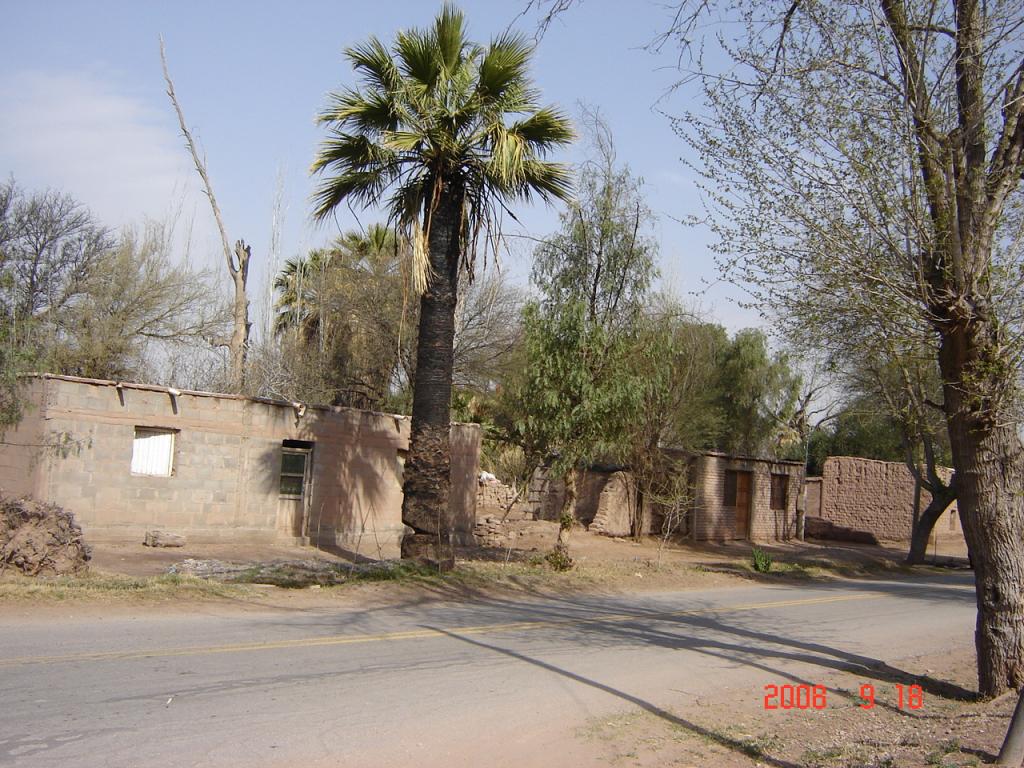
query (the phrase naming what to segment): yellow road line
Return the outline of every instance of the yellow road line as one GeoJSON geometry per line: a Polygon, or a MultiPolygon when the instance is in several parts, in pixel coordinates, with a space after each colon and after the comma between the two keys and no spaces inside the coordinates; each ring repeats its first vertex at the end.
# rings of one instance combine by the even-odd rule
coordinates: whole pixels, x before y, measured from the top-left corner
{"type": "Polygon", "coordinates": [[[299,648],[396,641],[440,637],[452,634],[489,634],[513,631],[529,631],[560,626],[661,620],[678,617],[802,606],[879,598],[880,593],[856,593],[850,595],[740,604],[646,614],[604,614],[592,617],[543,620],[456,627],[443,629],[429,628],[373,634],[336,635],[267,642],[257,642],[176,648],[70,654],[49,656],[29,656],[0,659],[0,668],[9,667],[90,661],[128,660],[299,648]]]}

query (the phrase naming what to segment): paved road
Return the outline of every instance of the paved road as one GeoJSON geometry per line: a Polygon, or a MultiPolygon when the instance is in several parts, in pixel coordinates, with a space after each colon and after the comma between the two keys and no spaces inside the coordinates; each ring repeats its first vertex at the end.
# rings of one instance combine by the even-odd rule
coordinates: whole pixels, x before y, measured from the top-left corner
{"type": "Polygon", "coordinates": [[[280,610],[220,615],[146,612],[125,616],[35,620],[0,615],[0,765],[42,767],[267,766],[504,765],[502,745],[517,742],[516,763],[550,764],[550,750],[590,718],[635,707],[659,712],[713,691],[760,701],[765,682],[815,682],[815,675],[834,669],[863,669],[867,679],[878,679],[880,665],[972,643],[974,600],[969,573],[922,580],[734,588],[616,597],[574,596],[557,599],[490,599],[464,603],[423,602],[369,610],[280,610]]]}

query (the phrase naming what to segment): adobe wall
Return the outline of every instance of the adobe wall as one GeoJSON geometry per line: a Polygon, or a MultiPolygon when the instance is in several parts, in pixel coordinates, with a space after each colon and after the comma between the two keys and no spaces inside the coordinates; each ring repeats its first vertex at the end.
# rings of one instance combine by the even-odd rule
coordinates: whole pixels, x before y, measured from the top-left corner
{"type": "Polygon", "coordinates": [[[806,514],[809,517],[821,517],[822,479],[820,478],[806,478],[804,490],[805,494],[806,514]]]}
{"type": "Polygon", "coordinates": [[[797,536],[797,505],[802,489],[803,467],[796,463],[754,458],[732,457],[724,454],[708,453],[696,457],[695,492],[692,527],[693,535],[696,540],[720,541],[741,538],[736,531],[737,513],[735,508],[725,506],[725,477],[728,470],[750,472],[752,476],[749,540],[757,541],[788,540],[797,536]],[[783,474],[788,476],[785,510],[770,509],[771,474],[783,474]]]}
{"type": "MultiPolygon", "coordinates": [[[[820,516],[834,525],[871,534],[881,541],[908,542],[911,536],[915,504],[915,479],[904,463],[879,461],[855,457],[830,457],[825,460],[822,474],[820,516]]],[[[954,503],[935,527],[941,534],[962,536],[954,503]]],[[[921,489],[920,511],[930,502],[930,493],[921,489]]],[[[942,469],[946,479],[951,475],[952,470],[942,469]]]]}
{"type": "MultiPolygon", "coordinates": [[[[165,389],[53,377],[37,378],[29,385],[40,404],[5,441],[55,446],[31,450],[34,467],[28,482],[18,480],[17,472],[24,460],[9,455],[18,448],[0,444],[0,486],[15,494],[29,488],[34,495],[72,510],[87,532],[121,533],[136,536],[152,526],[189,534],[313,539],[375,557],[395,555],[404,528],[401,517],[403,455],[408,448],[409,421],[406,417],[344,408],[307,407],[303,413],[287,404],[239,397],[184,392],[173,398],[165,389]],[[176,429],[172,475],[165,477],[131,474],[135,427],[176,429]],[[279,495],[283,440],[314,442],[308,512],[279,495]]],[[[469,538],[473,527],[480,432],[477,425],[452,425],[452,507],[458,538],[469,538]]]]}
{"type": "MultiPolygon", "coordinates": [[[[676,451],[669,452],[689,463],[693,474],[694,500],[688,530],[696,540],[724,541],[739,538],[736,531],[736,509],[724,505],[726,470],[751,472],[752,476],[749,539],[755,541],[789,540],[797,537],[797,508],[801,500],[804,468],[800,463],[756,458],[734,457],[718,453],[694,455],[676,451]],[[785,510],[771,510],[771,474],[782,474],[788,477],[785,510]]],[[[633,497],[627,472],[613,472],[586,470],[577,474],[578,497],[575,511],[577,519],[591,530],[617,536],[629,535],[630,502],[633,497]]],[[[529,503],[538,520],[557,520],[565,493],[561,478],[553,478],[542,468],[535,472],[530,485],[529,503]]],[[[643,525],[645,534],[657,529],[658,510],[645,510],[643,525]]]]}

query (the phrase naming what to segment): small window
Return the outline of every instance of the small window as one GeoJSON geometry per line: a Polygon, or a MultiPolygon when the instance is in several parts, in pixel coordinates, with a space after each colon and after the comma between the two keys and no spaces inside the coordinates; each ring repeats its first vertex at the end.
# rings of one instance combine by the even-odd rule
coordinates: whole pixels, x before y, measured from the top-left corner
{"type": "Polygon", "coordinates": [[[726,470],[725,473],[723,503],[723,507],[736,507],[737,503],[737,490],[738,472],[734,470],[726,470]]]}
{"type": "Polygon", "coordinates": [[[307,441],[287,440],[283,442],[280,481],[280,495],[284,497],[302,499],[305,494],[309,476],[313,443],[307,441]]]}
{"type": "Polygon", "coordinates": [[[789,476],[785,474],[771,474],[770,510],[785,510],[787,506],[787,493],[789,476]]]}
{"type": "Polygon", "coordinates": [[[167,477],[172,475],[173,467],[174,440],[175,430],[145,427],[136,427],[134,434],[131,468],[131,473],[136,475],[159,476],[167,477]]]}

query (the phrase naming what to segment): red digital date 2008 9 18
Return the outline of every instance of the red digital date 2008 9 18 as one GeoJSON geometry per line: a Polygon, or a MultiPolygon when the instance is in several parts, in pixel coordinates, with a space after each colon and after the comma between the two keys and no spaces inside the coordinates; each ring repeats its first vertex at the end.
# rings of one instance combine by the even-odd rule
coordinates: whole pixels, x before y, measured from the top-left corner
{"type": "MultiPolygon", "coordinates": [[[[818,685],[781,685],[769,684],[764,686],[764,709],[803,709],[825,709],[827,705],[827,687],[818,685]]],[[[922,709],[924,702],[922,687],[916,685],[904,686],[896,683],[897,705],[899,709],[922,709]]],[[[874,686],[870,684],[860,685],[859,695],[862,701],[858,706],[862,709],[872,709],[876,703],[874,686]]]]}

